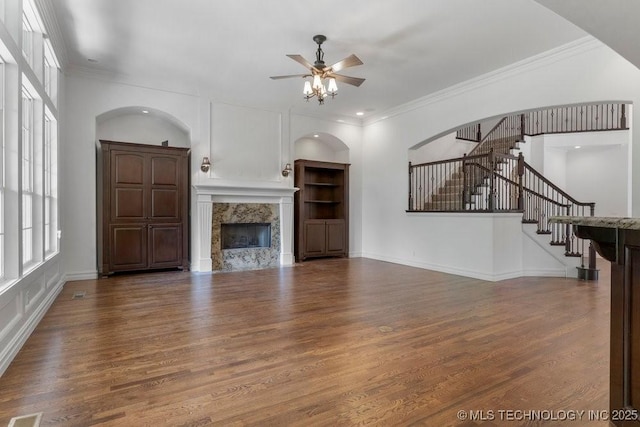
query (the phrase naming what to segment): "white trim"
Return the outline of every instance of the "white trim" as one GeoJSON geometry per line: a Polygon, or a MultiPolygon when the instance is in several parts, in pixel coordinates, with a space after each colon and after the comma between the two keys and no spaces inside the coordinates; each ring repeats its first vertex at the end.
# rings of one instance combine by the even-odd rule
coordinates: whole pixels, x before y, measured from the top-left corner
{"type": "Polygon", "coordinates": [[[67,273],[65,276],[65,282],[69,281],[84,280],[94,280],[98,278],[98,274],[97,269],[93,271],[78,272],[72,273],[67,273]]]}
{"type": "Polygon", "coordinates": [[[51,41],[52,46],[56,55],[56,59],[60,61],[59,65],[61,69],[68,63],[68,49],[65,42],[51,2],[51,0],[34,0],[37,9],[44,24],[45,30],[48,37],[51,41]]]}
{"type": "Polygon", "coordinates": [[[61,279],[53,286],[48,294],[40,304],[29,317],[29,318],[11,340],[7,346],[0,354],[0,377],[4,373],[14,358],[30,336],[62,290],[65,283],[64,279],[61,279]]]}
{"type": "Polygon", "coordinates": [[[576,40],[501,68],[454,85],[404,104],[394,107],[371,116],[363,121],[363,125],[367,126],[382,120],[395,116],[407,113],[411,111],[482,87],[490,84],[536,68],[543,67],[581,53],[605,46],[603,43],[591,36],[586,36],[576,40]]]}

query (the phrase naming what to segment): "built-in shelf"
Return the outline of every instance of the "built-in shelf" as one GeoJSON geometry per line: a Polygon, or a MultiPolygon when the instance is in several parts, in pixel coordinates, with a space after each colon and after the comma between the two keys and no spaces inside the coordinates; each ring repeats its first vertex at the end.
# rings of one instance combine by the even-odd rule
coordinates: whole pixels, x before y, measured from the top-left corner
{"type": "Polygon", "coordinates": [[[340,186],[338,185],[340,184],[333,183],[315,182],[308,182],[304,185],[315,186],[336,187],[340,186]]]}
{"type": "Polygon", "coordinates": [[[337,163],[306,160],[295,160],[295,185],[301,190],[296,196],[294,205],[295,219],[294,225],[295,239],[295,254],[298,262],[311,257],[338,256],[348,256],[348,191],[349,187],[348,176],[349,165],[337,163]]]}

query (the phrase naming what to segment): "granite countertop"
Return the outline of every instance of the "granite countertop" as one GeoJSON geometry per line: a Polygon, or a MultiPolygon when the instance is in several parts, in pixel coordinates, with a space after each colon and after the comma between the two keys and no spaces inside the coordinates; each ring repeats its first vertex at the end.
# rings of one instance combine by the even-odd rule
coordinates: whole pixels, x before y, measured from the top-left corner
{"type": "Polygon", "coordinates": [[[632,229],[640,230],[640,218],[618,217],[592,217],[570,216],[553,216],[549,217],[549,222],[556,223],[578,225],[587,226],[607,228],[632,229]]]}

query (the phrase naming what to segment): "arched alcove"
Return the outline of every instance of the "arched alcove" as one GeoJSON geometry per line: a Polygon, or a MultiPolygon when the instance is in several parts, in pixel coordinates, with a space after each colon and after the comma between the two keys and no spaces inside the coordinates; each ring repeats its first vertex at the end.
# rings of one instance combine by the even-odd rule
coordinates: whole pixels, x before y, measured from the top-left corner
{"type": "Polygon", "coordinates": [[[342,163],[350,163],[349,148],[341,139],[327,133],[314,133],[302,137],[296,140],[294,144],[294,159],[302,159],[342,163]]]}
{"type": "Polygon", "coordinates": [[[163,141],[168,141],[169,146],[178,147],[189,147],[191,143],[189,127],[168,113],[150,108],[138,106],[130,106],[116,109],[101,114],[96,117],[96,140],[110,140],[153,145],[161,145],[163,141]]]}

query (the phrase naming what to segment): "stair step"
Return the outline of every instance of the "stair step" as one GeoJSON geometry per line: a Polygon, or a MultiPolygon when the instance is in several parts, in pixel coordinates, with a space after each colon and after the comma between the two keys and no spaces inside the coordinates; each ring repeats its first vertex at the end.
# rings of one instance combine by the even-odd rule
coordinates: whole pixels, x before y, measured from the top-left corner
{"type": "Polygon", "coordinates": [[[549,235],[553,233],[549,230],[539,230],[535,232],[538,234],[541,235],[549,235]]]}
{"type": "Polygon", "coordinates": [[[523,219],[522,222],[524,224],[537,224],[538,222],[537,220],[527,219],[523,219]]]}
{"type": "Polygon", "coordinates": [[[565,251],[565,256],[568,257],[581,257],[582,255],[583,254],[577,253],[566,253],[565,251]]]}
{"type": "Polygon", "coordinates": [[[550,242],[550,245],[553,246],[564,246],[567,244],[564,242],[552,242],[554,241],[550,242]]]}

